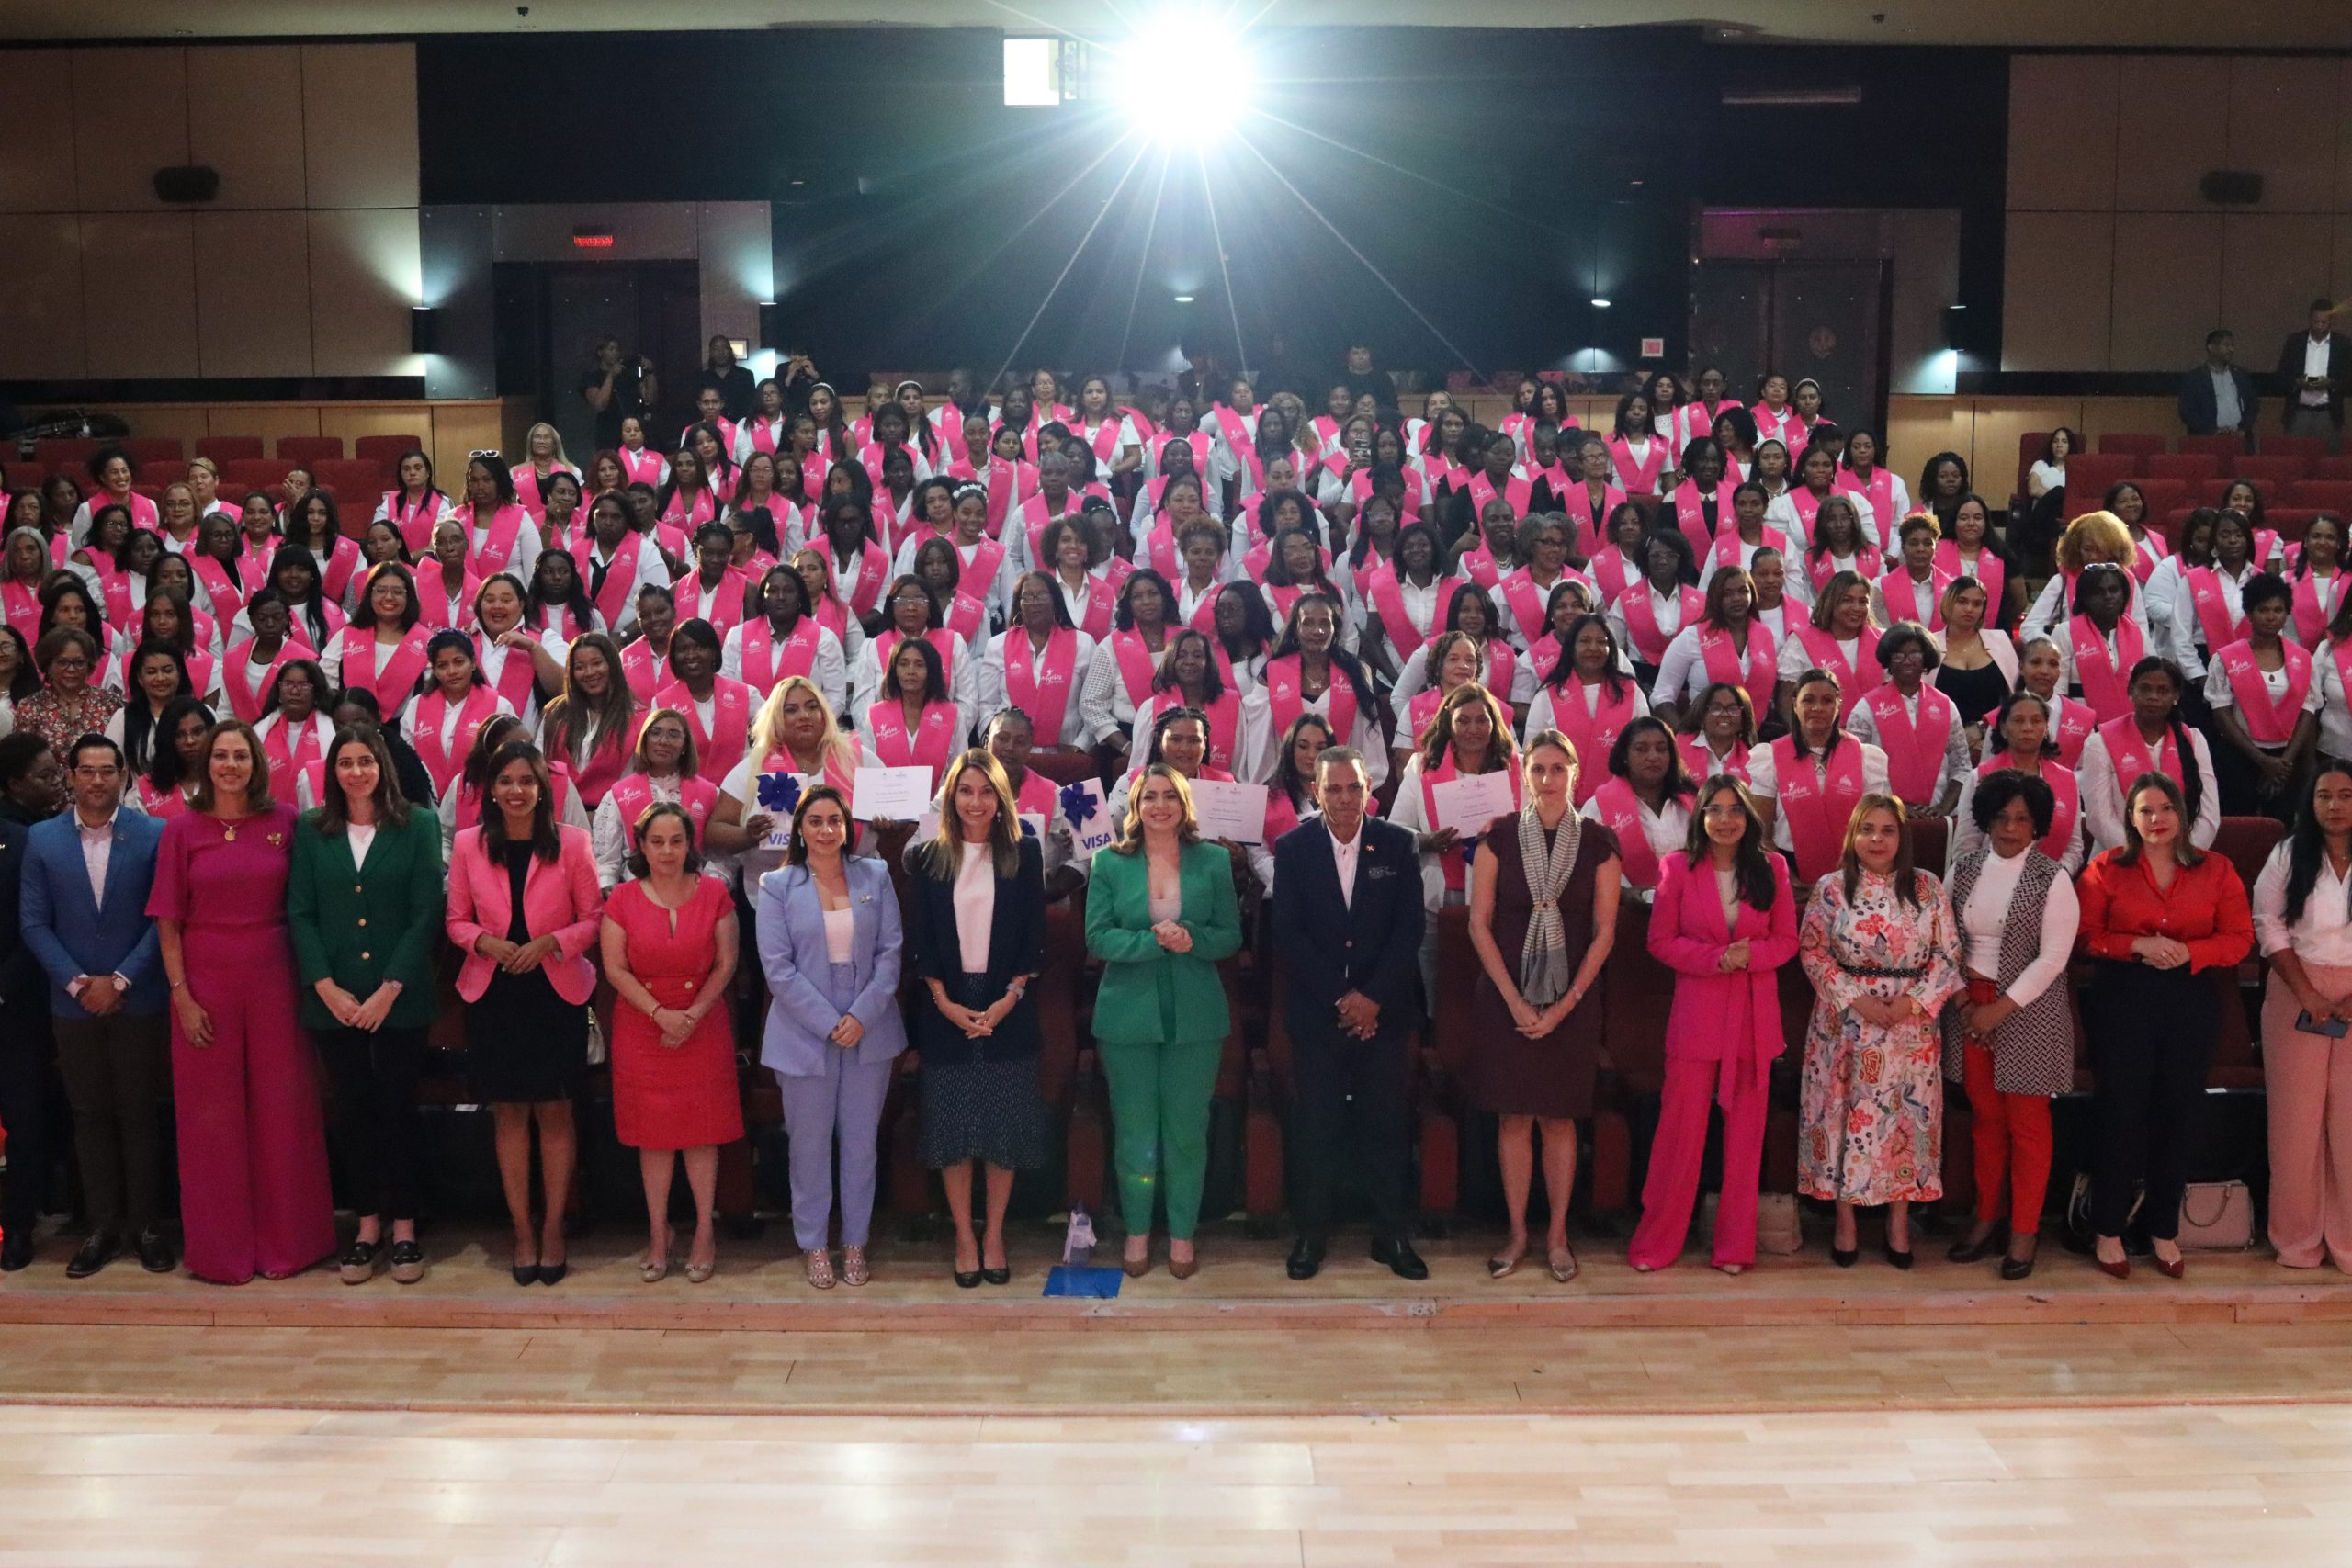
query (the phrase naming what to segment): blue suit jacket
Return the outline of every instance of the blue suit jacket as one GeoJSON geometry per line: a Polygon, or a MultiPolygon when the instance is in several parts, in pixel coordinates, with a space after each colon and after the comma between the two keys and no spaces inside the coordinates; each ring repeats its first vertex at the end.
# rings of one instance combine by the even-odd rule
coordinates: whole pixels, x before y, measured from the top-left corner
{"type": "Polygon", "coordinates": [[[1274,940],[1286,978],[1285,1021],[1293,1034],[1323,1036],[1336,1031],[1335,1003],[1351,989],[1380,1004],[1380,1038],[1395,1038],[1419,1021],[1419,951],[1426,921],[1417,840],[1410,830],[1367,814],[1351,900],[1341,894],[1329,831],[1319,816],[1285,833],[1276,843],[1274,940]]]}
{"type": "Polygon", "coordinates": [[[123,1004],[131,1014],[163,1013],[170,998],[161,966],[155,923],[145,915],[164,824],[147,814],[121,807],[117,811],[102,908],[94,908],[75,812],[72,808],[32,828],[28,836],[21,897],[22,938],[51,979],[51,1010],[60,1017],[87,1016],[64,987],[76,976],[122,974],[131,984],[123,1004]]]}
{"type": "Polygon", "coordinates": [[[861,1065],[887,1061],[905,1051],[907,1041],[897,995],[901,971],[902,933],[899,902],[888,866],[876,859],[852,857],[844,861],[854,918],[849,995],[837,994],[827,947],[822,910],[811,878],[804,867],[782,866],[761,879],[755,909],[757,943],[771,998],[761,1049],[762,1065],[785,1077],[813,1076],[823,1072],[825,1055],[842,1050],[828,1038],[844,1012],[857,1019],[865,1032],[851,1057],[861,1065]]]}

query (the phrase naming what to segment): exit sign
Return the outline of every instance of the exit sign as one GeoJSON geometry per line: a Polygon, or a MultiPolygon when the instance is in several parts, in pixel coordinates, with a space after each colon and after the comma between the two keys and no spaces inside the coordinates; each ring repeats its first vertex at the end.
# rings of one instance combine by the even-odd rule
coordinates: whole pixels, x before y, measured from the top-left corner
{"type": "Polygon", "coordinates": [[[576,249],[611,249],[615,243],[615,235],[608,230],[588,230],[575,229],[571,236],[571,242],[576,249]]]}
{"type": "Polygon", "coordinates": [[[1662,336],[1643,337],[1640,341],[1640,357],[1647,359],[1663,358],[1665,354],[1665,341],[1662,336]]]}

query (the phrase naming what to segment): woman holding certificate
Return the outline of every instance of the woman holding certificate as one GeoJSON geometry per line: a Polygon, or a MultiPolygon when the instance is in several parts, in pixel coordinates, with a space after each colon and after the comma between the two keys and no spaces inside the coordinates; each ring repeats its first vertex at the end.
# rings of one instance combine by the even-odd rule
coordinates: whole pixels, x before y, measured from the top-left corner
{"type": "MultiPolygon", "coordinates": [[[[1519,806],[1517,756],[1507,712],[1485,687],[1475,682],[1455,689],[1441,705],[1421,748],[1407,764],[1391,813],[1392,822],[1417,833],[1426,909],[1433,917],[1444,907],[1470,902],[1472,863],[1478,837],[1493,819],[1515,814],[1519,806]]],[[[1420,955],[1425,1005],[1433,1014],[1436,1001],[1435,969],[1439,921],[1426,921],[1420,955]]]]}

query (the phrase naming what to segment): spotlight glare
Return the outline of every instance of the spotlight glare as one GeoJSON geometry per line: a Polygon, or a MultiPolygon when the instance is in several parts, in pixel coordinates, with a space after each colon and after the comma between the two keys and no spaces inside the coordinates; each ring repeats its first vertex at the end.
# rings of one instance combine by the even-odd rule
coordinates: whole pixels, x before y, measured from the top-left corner
{"type": "Polygon", "coordinates": [[[1190,304],[1194,302],[1195,296],[1189,294],[1178,294],[1173,296],[1173,302],[1180,304],[1190,304]]]}
{"type": "Polygon", "coordinates": [[[1589,302],[1593,308],[1607,309],[1611,307],[1612,299],[1603,297],[1592,297],[1589,302]]]}
{"type": "Polygon", "coordinates": [[[1119,115],[1162,144],[1189,141],[1203,148],[1223,139],[1254,106],[1258,73],[1250,45],[1226,6],[1169,6],[1159,9],[1124,42],[1112,47],[1105,85],[1119,115]]]}

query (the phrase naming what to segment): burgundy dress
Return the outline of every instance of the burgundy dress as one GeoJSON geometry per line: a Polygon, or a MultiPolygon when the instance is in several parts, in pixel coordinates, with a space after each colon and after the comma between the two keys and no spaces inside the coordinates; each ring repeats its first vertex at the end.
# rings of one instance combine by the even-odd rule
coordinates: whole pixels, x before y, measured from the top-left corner
{"type": "MultiPolygon", "coordinates": [[[[1581,1002],[1553,1033],[1535,1041],[1521,1035],[1499,992],[1482,967],[1473,998],[1474,1043],[1465,1075],[1464,1092],[1471,1106],[1492,1113],[1577,1119],[1591,1115],[1603,1029],[1605,981],[1599,976],[1581,1002]]],[[[1507,967],[1516,976],[1533,907],[1518,839],[1517,818],[1508,818],[1484,838],[1498,861],[1491,931],[1507,967]]],[[[1602,824],[1585,819],[1575,866],[1558,901],[1571,979],[1593,938],[1592,922],[1595,873],[1620,854],[1614,833],[1602,824]]]]}
{"type": "MultiPolygon", "coordinates": [[[[616,1134],[622,1145],[643,1149],[672,1150],[729,1143],[745,1136],[729,1006],[715,1006],[686,1040],[675,1048],[663,1045],[660,1029],[639,1010],[624,1002],[616,1008],[610,1055],[616,1134]]],[[[691,1005],[713,970],[716,923],[733,908],[727,885],[717,877],[701,876],[689,901],[674,912],[676,931],[671,929],[672,912],[651,899],[642,880],[622,883],[610,895],[605,912],[626,933],[628,967],[637,979],[662,1006],[683,1010],[691,1005]]]]}

